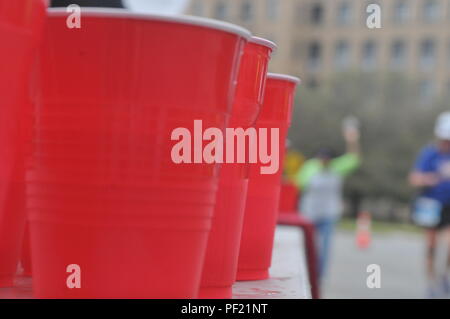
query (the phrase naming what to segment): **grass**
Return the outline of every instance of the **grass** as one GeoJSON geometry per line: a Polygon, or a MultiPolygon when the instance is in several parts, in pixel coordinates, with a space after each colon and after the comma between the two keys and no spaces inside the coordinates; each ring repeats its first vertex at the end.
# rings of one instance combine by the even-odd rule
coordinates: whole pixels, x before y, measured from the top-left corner
{"type": "MultiPolygon", "coordinates": [[[[372,232],[385,234],[399,232],[405,232],[415,234],[421,234],[421,229],[415,225],[409,224],[394,223],[388,222],[376,221],[372,220],[372,224],[371,226],[372,232]]],[[[348,218],[343,218],[338,225],[338,229],[346,231],[352,231],[352,232],[356,230],[356,220],[348,218]]]]}

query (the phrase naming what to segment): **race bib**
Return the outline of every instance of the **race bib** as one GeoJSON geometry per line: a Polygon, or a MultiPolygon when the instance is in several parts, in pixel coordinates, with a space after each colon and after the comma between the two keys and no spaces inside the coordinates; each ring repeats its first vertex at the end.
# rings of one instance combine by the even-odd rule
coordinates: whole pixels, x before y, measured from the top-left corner
{"type": "Polygon", "coordinates": [[[441,220],[442,204],[438,201],[430,198],[424,197],[420,197],[415,201],[414,208],[412,218],[415,224],[424,227],[434,227],[438,225],[441,220]]]}

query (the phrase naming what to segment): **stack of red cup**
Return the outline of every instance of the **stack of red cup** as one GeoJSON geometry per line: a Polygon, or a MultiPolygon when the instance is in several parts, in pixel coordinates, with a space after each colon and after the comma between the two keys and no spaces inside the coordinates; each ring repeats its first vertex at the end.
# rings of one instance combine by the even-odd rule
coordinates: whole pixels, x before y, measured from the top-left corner
{"type": "MultiPolygon", "coordinates": [[[[248,163],[237,163],[237,153],[247,150],[238,149],[239,145],[235,138],[234,143],[234,163],[227,163],[222,165],[218,191],[212,227],[208,242],[202,278],[200,293],[200,298],[232,298],[232,286],[235,281],[246,198],[247,198],[248,172],[248,163]]],[[[256,119],[260,112],[263,102],[268,66],[271,54],[276,44],[264,39],[253,37],[247,45],[241,63],[238,84],[230,122],[227,126],[232,129],[246,129],[255,125],[256,119]]]]}
{"type": "Polygon", "coordinates": [[[290,126],[296,86],[300,80],[292,76],[276,74],[269,74],[266,83],[266,90],[263,108],[255,127],[268,129],[266,149],[278,153],[278,168],[274,174],[262,174],[262,168],[266,164],[260,161],[256,164],[250,166],[250,173],[244,223],[242,234],[238,267],[237,280],[263,280],[269,278],[269,269],[271,262],[275,228],[278,212],[282,169],[287,133],[290,126]],[[274,138],[276,147],[271,149],[272,141],[274,138]]]}
{"type": "Polygon", "coordinates": [[[13,286],[14,278],[19,260],[26,218],[25,207],[25,186],[24,182],[25,170],[25,159],[27,151],[26,141],[29,137],[31,125],[29,116],[31,109],[31,89],[29,85],[31,71],[45,18],[45,8],[48,4],[46,0],[24,0],[20,1],[0,0],[0,58],[2,65],[0,75],[0,95],[1,99],[0,112],[0,287],[8,287],[13,286]]]}
{"type": "Polygon", "coordinates": [[[4,61],[10,61],[11,68],[0,76],[0,92],[7,104],[0,110],[0,187],[0,286],[12,286],[22,248],[22,265],[27,275],[33,274],[34,297],[42,298],[231,298],[234,281],[268,278],[278,203],[281,168],[269,174],[261,174],[264,162],[249,163],[249,144],[244,151],[235,142],[233,162],[221,163],[205,159],[204,150],[211,143],[203,134],[203,129],[215,128],[226,137],[227,128],[260,131],[268,128],[268,136],[258,136],[259,144],[276,154],[276,162],[281,166],[297,78],[267,73],[270,56],[275,47],[272,42],[251,36],[247,30],[231,24],[196,17],[151,15],[113,9],[83,9],[81,29],[68,26],[66,9],[50,9],[43,29],[46,0],[0,1],[0,35],[8,47],[0,52],[4,61]],[[42,29],[44,33],[34,73],[31,67],[42,29]],[[246,154],[244,162],[237,159],[239,151],[246,154]],[[270,139],[276,139],[275,151],[270,139]]]}

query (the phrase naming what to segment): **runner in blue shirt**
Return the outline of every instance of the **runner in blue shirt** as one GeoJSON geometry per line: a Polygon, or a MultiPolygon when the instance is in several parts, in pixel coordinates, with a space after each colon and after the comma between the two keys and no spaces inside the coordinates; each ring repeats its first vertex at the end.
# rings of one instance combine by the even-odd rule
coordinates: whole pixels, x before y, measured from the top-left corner
{"type": "Polygon", "coordinates": [[[413,171],[410,175],[410,183],[415,187],[421,189],[421,197],[438,204],[434,206],[440,213],[440,219],[436,225],[431,227],[426,227],[427,253],[427,273],[429,281],[428,297],[441,297],[445,294],[450,294],[450,284],[447,275],[450,269],[450,227],[450,112],[445,112],[439,116],[435,129],[435,134],[437,138],[437,142],[424,148],[421,152],[416,161],[413,171]],[[440,275],[436,274],[435,259],[438,238],[442,234],[447,242],[448,251],[446,273],[440,275]]]}

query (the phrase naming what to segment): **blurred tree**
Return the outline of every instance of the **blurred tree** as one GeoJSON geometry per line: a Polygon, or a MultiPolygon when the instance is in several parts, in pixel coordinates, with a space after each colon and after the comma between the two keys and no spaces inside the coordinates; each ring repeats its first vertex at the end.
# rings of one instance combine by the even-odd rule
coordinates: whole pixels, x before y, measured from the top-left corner
{"type": "Polygon", "coordinates": [[[361,196],[368,198],[387,198],[407,203],[411,198],[412,192],[407,183],[407,176],[420,149],[433,140],[433,132],[434,122],[438,114],[449,107],[445,100],[423,103],[419,97],[415,83],[398,74],[388,74],[346,73],[339,75],[318,87],[314,88],[300,87],[290,137],[293,147],[305,154],[308,158],[313,157],[320,147],[331,147],[341,154],[345,151],[341,130],[342,120],[349,115],[354,115],[360,120],[362,132],[362,144],[363,164],[360,170],[347,181],[346,193],[356,204],[361,196]]]}

